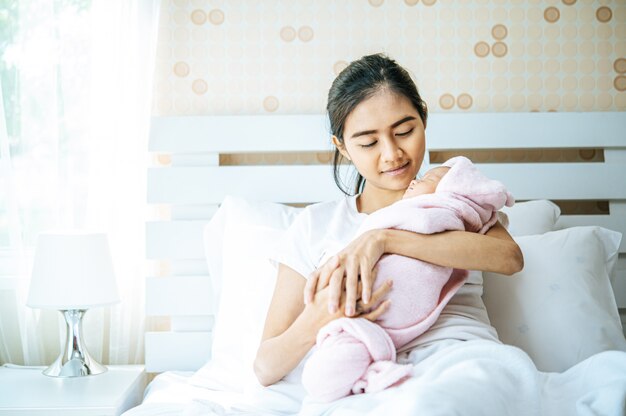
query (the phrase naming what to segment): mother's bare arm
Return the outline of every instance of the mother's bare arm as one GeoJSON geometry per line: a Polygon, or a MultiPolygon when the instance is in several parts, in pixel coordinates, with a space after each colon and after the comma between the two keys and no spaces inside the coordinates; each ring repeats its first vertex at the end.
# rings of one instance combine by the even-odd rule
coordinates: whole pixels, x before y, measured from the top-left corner
{"type": "MultiPolygon", "coordinates": [[[[267,314],[261,342],[254,363],[254,371],[260,383],[265,386],[273,384],[281,379],[298,365],[302,359],[315,343],[317,333],[321,327],[333,320],[344,316],[342,307],[333,313],[329,313],[327,307],[328,288],[318,293],[313,300],[305,306],[302,295],[306,280],[296,271],[280,263],[273,296],[267,314]]],[[[363,306],[357,316],[374,321],[383,313],[389,305],[388,301],[377,304],[392,287],[388,285],[383,285],[372,295],[370,308],[363,306]]],[[[339,305],[344,305],[347,297],[343,292],[339,305]]]]}
{"type": "Polygon", "coordinates": [[[521,250],[505,228],[498,221],[496,224],[484,234],[464,231],[447,231],[435,234],[420,234],[415,232],[392,229],[380,230],[385,252],[403,255],[447,267],[495,272],[507,275],[511,275],[523,269],[524,262],[521,250]]]}
{"type": "Polygon", "coordinates": [[[272,300],[267,315],[261,342],[254,363],[254,371],[260,383],[264,386],[270,385],[280,380],[297,365],[315,343],[315,338],[318,327],[308,314],[303,314],[305,306],[301,294],[305,285],[305,279],[293,269],[281,264],[279,268],[276,284],[272,300]]]}

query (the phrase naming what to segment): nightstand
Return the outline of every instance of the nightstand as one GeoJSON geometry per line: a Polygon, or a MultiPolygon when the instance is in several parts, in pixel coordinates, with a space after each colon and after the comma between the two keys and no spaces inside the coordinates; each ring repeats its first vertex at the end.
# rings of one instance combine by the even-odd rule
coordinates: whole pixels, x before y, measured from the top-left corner
{"type": "Polygon", "coordinates": [[[14,415],[45,415],[49,416],[64,415],[88,415],[111,416],[118,415],[141,403],[146,383],[146,374],[143,366],[128,365],[130,366],[107,366],[108,371],[102,374],[82,377],[66,378],[49,377],[42,374],[44,367],[0,367],[0,416],[14,415]]]}

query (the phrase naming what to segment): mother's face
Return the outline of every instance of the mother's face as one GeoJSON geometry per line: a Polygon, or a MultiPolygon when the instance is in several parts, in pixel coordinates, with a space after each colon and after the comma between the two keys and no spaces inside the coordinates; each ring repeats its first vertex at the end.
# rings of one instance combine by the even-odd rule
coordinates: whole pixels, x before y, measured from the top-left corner
{"type": "Polygon", "coordinates": [[[366,180],[366,185],[390,191],[404,191],[417,174],[423,161],[425,150],[425,137],[424,126],[419,114],[410,101],[402,95],[396,95],[385,89],[357,105],[347,117],[344,128],[344,141],[343,145],[333,136],[333,141],[343,155],[352,161],[358,171],[366,180]]]}

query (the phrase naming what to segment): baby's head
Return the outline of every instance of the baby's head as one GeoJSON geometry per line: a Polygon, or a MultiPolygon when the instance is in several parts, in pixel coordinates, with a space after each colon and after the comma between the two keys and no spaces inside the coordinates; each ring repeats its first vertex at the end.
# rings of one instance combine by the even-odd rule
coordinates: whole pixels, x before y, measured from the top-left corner
{"type": "Polygon", "coordinates": [[[442,178],[450,168],[444,166],[440,166],[428,170],[421,179],[417,179],[412,181],[403,196],[403,199],[425,194],[434,193],[437,186],[442,178]]]}

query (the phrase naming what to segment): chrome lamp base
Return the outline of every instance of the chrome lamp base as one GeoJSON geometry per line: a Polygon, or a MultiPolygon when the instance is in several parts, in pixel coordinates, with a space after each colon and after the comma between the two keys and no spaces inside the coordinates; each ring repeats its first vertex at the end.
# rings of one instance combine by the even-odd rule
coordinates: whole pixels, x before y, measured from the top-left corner
{"type": "Polygon", "coordinates": [[[76,377],[101,374],[107,371],[107,368],[94,360],[89,354],[83,341],[82,330],[82,319],[86,311],[85,309],[60,310],[64,316],[67,328],[67,333],[65,349],[59,356],[48,368],[43,371],[43,374],[52,377],[76,377]]]}

